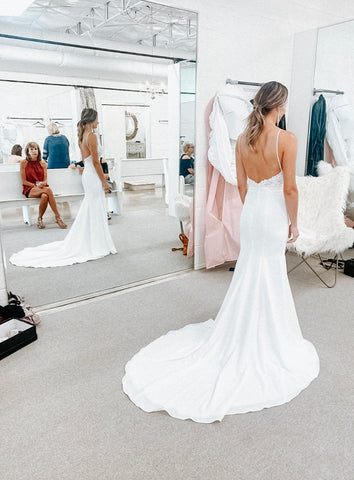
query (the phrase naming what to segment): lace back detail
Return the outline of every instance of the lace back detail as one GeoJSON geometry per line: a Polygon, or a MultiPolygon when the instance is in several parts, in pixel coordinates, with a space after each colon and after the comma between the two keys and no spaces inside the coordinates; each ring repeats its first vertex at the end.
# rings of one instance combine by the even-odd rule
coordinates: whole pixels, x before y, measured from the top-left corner
{"type": "Polygon", "coordinates": [[[248,185],[257,187],[261,186],[262,187],[277,188],[282,187],[283,183],[283,173],[281,164],[278,151],[279,135],[281,130],[279,128],[276,139],[276,144],[275,148],[277,160],[280,169],[279,173],[269,178],[263,180],[259,182],[257,182],[249,178],[248,179],[248,185]]]}
{"type": "Polygon", "coordinates": [[[257,187],[261,187],[278,188],[283,186],[283,173],[281,170],[279,173],[267,179],[265,179],[259,182],[255,182],[255,181],[249,178],[248,181],[249,186],[257,187]]]}

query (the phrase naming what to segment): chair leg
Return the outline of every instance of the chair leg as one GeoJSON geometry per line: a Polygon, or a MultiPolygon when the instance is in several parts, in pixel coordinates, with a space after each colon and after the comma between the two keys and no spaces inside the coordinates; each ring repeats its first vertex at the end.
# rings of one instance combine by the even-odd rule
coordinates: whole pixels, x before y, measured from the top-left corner
{"type": "MultiPolygon", "coordinates": [[[[183,223],[180,219],[180,228],[181,234],[184,234],[183,223]]],[[[179,250],[183,251],[184,249],[184,247],[180,248],[173,247],[171,250],[174,251],[179,251],[179,250]]]]}
{"type": "MultiPolygon", "coordinates": [[[[335,264],[334,281],[332,284],[327,283],[313,268],[309,263],[306,258],[302,254],[302,260],[296,265],[287,272],[288,274],[295,270],[297,268],[302,264],[305,263],[321,282],[328,288],[333,288],[336,284],[337,280],[338,268],[338,262],[339,258],[336,254],[331,264],[330,269],[335,264]]],[[[322,263],[322,259],[320,255],[318,255],[321,261],[322,263]]]]}
{"type": "Polygon", "coordinates": [[[117,215],[120,215],[120,211],[118,194],[116,195],[112,194],[112,195],[106,197],[107,205],[107,211],[110,212],[111,212],[117,215]]]}
{"type": "Polygon", "coordinates": [[[24,223],[30,226],[31,224],[30,216],[29,207],[28,205],[24,205],[23,207],[22,205],[23,219],[24,223]]]}

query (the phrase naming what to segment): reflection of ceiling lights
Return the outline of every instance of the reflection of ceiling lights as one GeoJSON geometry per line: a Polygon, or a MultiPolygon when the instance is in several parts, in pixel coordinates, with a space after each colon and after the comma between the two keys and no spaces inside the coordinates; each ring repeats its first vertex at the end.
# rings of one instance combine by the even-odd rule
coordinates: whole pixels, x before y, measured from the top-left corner
{"type": "Polygon", "coordinates": [[[146,92],[150,97],[153,101],[156,97],[156,96],[166,94],[165,85],[163,84],[161,84],[161,86],[152,85],[147,81],[145,84],[145,90],[146,92]]]}
{"type": "Polygon", "coordinates": [[[139,0],[114,0],[106,1],[89,8],[86,13],[76,24],[66,28],[66,33],[82,36],[97,33],[101,35],[103,30],[110,33],[113,38],[129,40],[131,33],[135,31],[135,38],[134,43],[156,47],[177,47],[186,44],[188,49],[195,49],[196,33],[196,17],[194,13],[148,2],[139,0]]]}
{"type": "Polygon", "coordinates": [[[0,16],[20,16],[28,7],[33,1],[34,0],[4,0],[6,1],[1,1],[0,6],[0,16]]]}

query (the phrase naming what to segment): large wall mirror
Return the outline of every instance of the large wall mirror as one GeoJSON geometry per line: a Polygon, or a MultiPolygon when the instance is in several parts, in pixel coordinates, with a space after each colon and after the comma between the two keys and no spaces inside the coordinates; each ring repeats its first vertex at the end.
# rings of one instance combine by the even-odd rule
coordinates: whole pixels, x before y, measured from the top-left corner
{"type": "MultiPolygon", "coordinates": [[[[41,149],[48,134],[47,125],[54,121],[62,134],[68,138],[70,145],[70,162],[79,162],[80,156],[77,141],[76,126],[82,107],[95,106],[100,117],[97,135],[102,147],[102,156],[107,162],[110,177],[117,191],[117,207],[108,222],[118,253],[93,261],[64,267],[46,268],[27,268],[14,266],[8,261],[11,254],[27,247],[63,239],[68,232],[58,228],[49,208],[43,218],[46,228],[41,230],[37,228],[38,205],[29,206],[30,225],[24,222],[24,205],[19,202],[6,206],[6,198],[1,194],[1,237],[7,289],[24,296],[32,306],[59,305],[149,281],[156,278],[193,268],[193,258],[183,254],[179,237],[184,225],[176,215],[173,204],[180,192],[193,202],[194,186],[181,187],[179,160],[186,142],[194,143],[197,13],[176,9],[151,2],[133,1],[107,2],[103,0],[74,2],[66,0],[54,9],[37,0],[18,18],[12,17],[0,22],[1,63],[0,68],[0,180],[6,183],[7,173],[19,172],[19,163],[8,163],[12,148],[16,143],[23,147],[30,141],[37,142],[41,149]],[[176,121],[176,111],[169,107],[174,104],[180,106],[176,121]]],[[[58,206],[61,214],[70,229],[82,197],[59,200],[58,206]]]]}
{"type": "MultiPolygon", "coordinates": [[[[351,171],[351,181],[345,214],[354,222],[354,56],[353,52],[354,36],[354,20],[318,29],[314,80],[313,102],[311,120],[315,124],[324,120],[326,129],[324,142],[323,159],[334,166],[338,165],[348,167],[351,171]],[[318,102],[322,102],[320,114],[314,117],[314,105],[318,102]]],[[[307,170],[309,174],[310,163],[318,160],[318,155],[311,156],[308,152],[308,161],[307,170]]],[[[309,153],[313,151],[309,144],[309,153]]],[[[312,142],[316,141],[315,134],[312,142]]],[[[311,142],[311,135],[308,141],[311,142]]]]}

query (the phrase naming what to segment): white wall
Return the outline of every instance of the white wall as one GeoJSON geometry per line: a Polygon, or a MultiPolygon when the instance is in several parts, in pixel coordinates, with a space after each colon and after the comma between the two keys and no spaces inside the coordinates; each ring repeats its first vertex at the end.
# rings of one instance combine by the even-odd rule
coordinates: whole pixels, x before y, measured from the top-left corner
{"type": "MultiPolygon", "coordinates": [[[[62,122],[61,132],[69,138],[71,148],[70,155],[72,161],[79,160],[79,153],[75,148],[77,143],[75,113],[73,107],[71,95],[74,87],[67,87],[50,85],[28,84],[5,82],[0,82],[0,103],[2,107],[0,113],[0,124],[12,123],[6,117],[42,117],[46,127],[50,118],[73,118],[73,122],[62,122]],[[70,125],[70,132],[66,127],[70,125]]],[[[101,119],[101,104],[110,103],[121,105],[147,105],[149,112],[150,122],[148,134],[148,141],[151,147],[149,157],[166,157],[168,153],[168,145],[167,126],[165,122],[168,118],[168,102],[167,95],[156,95],[155,100],[145,93],[95,89],[96,100],[99,107],[99,115],[101,119]]],[[[0,147],[0,162],[3,157],[7,158],[14,143],[24,145],[29,141],[37,141],[41,148],[48,133],[47,128],[31,128],[36,121],[20,121],[21,127],[17,129],[17,137],[8,142],[8,147],[2,156],[0,147]]],[[[113,88],[126,88],[125,84],[116,81],[113,88]]],[[[53,82],[62,82],[62,77],[53,78],[53,82]]]]}
{"type": "Polygon", "coordinates": [[[318,37],[314,86],[319,89],[343,90],[348,100],[354,105],[354,53],[353,49],[354,41],[354,21],[352,21],[320,29],[318,33],[318,37]]]}
{"type": "Polygon", "coordinates": [[[298,140],[298,148],[296,168],[296,174],[302,176],[305,174],[308,139],[308,131],[310,114],[313,101],[314,76],[316,55],[317,35],[318,29],[314,29],[294,35],[294,43],[291,87],[289,103],[288,129],[296,135],[298,140]]]}
{"type": "MultiPolygon", "coordinates": [[[[161,123],[160,120],[164,121],[168,120],[168,95],[156,95],[155,99],[151,99],[151,96],[145,93],[122,91],[105,90],[95,89],[95,93],[97,105],[107,104],[126,105],[145,105],[149,106],[150,125],[150,131],[147,132],[151,146],[151,157],[153,158],[168,157],[168,137],[167,133],[168,125],[164,122],[161,123]]],[[[115,86],[116,88],[120,87],[118,81],[115,86]]],[[[133,88],[131,84],[129,88],[133,88]]]]}
{"type": "MultiPolygon", "coordinates": [[[[7,144],[1,142],[0,150],[0,161],[5,160],[10,152],[13,144],[17,143],[23,146],[30,141],[34,141],[38,143],[42,149],[44,140],[48,135],[48,130],[42,126],[47,126],[51,118],[62,118],[71,117],[71,110],[70,87],[65,87],[30,84],[25,84],[6,82],[0,82],[0,102],[1,106],[0,117],[0,123],[5,125],[18,124],[18,128],[13,128],[16,138],[12,138],[7,144]],[[43,120],[41,128],[36,121],[17,120],[9,120],[8,117],[19,117],[26,118],[41,117],[43,120]]],[[[61,132],[68,136],[72,146],[73,142],[73,138],[72,131],[69,132],[65,131],[65,121],[61,132]]]]}

